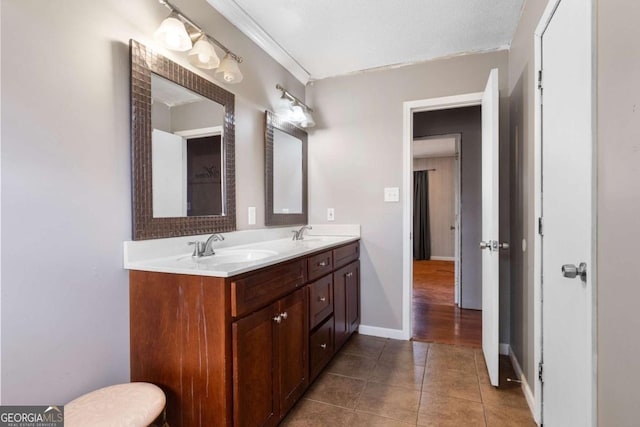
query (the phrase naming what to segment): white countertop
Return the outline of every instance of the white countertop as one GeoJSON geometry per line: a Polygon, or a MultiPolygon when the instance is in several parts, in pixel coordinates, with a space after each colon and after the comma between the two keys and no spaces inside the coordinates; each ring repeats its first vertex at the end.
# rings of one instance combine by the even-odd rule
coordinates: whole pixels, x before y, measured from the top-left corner
{"type": "Polygon", "coordinates": [[[192,250],[186,243],[195,240],[206,240],[207,236],[189,236],[177,238],[124,242],[124,269],[132,270],[219,277],[229,277],[259,269],[332,247],[356,241],[360,238],[360,227],[356,225],[312,225],[313,229],[306,233],[303,240],[292,240],[290,232],[300,227],[294,227],[241,231],[221,234],[226,238],[224,242],[214,242],[215,255],[198,258],[191,257],[192,250]]]}

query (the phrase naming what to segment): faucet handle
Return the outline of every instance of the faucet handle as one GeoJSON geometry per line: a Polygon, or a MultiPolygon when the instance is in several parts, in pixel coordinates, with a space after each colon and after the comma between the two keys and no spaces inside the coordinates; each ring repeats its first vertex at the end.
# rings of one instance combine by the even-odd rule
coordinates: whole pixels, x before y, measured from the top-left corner
{"type": "Polygon", "coordinates": [[[294,230],[291,230],[292,234],[293,232],[292,240],[298,240],[298,235],[299,237],[298,231],[294,230]]]}
{"type": "Polygon", "coordinates": [[[192,241],[188,242],[188,245],[193,246],[194,246],[194,250],[192,256],[196,257],[201,256],[204,251],[204,242],[198,241],[192,241]]]}

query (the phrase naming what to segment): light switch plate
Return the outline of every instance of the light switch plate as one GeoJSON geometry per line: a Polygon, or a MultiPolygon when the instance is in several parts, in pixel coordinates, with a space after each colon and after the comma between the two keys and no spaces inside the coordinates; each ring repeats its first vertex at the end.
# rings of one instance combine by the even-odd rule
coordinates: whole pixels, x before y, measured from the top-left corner
{"type": "Polygon", "coordinates": [[[335,219],[335,209],[333,208],[328,208],[327,211],[327,221],[334,221],[335,219]]]}
{"type": "Polygon", "coordinates": [[[384,201],[387,202],[399,202],[399,188],[397,187],[387,187],[385,188],[384,189],[384,201]]]}
{"type": "Polygon", "coordinates": [[[248,224],[251,225],[255,225],[256,223],[256,207],[248,207],[248,224]]]}

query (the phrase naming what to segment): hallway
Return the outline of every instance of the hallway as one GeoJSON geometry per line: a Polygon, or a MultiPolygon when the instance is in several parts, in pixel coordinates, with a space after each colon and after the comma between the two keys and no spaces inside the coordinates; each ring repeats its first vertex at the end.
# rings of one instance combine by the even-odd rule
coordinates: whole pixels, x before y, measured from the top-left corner
{"type": "Polygon", "coordinates": [[[454,261],[442,261],[428,260],[428,261],[413,261],[413,298],[412,302],[413,328],[413,340],[470,346],[479,348],[482,344],[482,312],[478,310],[472,310],[460,309],[454,302],[454,261]]]}

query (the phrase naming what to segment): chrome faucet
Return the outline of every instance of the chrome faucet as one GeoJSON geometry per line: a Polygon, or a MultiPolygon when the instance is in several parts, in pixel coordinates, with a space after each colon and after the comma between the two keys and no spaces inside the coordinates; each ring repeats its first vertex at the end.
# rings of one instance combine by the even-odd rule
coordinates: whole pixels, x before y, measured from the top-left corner
{"type": "Polygon", "coordinates": [[[310,230],[313,228],[312,227],[308,225],[304,225],[298,230],[297,231],[293,230],[292,231],[294,234],[292,238],[292,240],[303,240],[304,238],[303,234],[305,230],[310,230]]]}
{"type": "Polygon", "coordinates": [[[217,234],[213,233],[205,242],[199,241],[194,241],[187,243],[190,245],[194,245],[193,257],[203,257],[208,256],[215,255],[215,252],[213,248],[213,241],[221,241],[225,240],[221,234],[217,234]]]}

